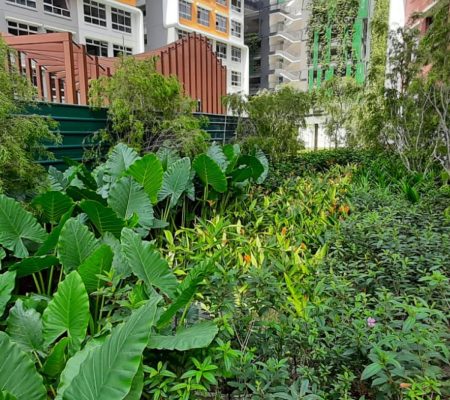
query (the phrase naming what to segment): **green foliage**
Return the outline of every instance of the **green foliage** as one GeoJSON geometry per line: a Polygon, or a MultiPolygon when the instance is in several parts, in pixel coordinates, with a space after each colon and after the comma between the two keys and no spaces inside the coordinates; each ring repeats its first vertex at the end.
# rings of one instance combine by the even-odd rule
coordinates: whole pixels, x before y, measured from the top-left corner
{"type": "Polygon", "coordinates": [[[33,363],[26,353],[21,350],[19,346],[11,342],[10,338],[4,332],[0,332],[0,348],[2,356],[0,360],[0,390],[8,393],[18,400],[27,400],[31,399],[42,400],[46,400],[46,392],[42,378],[37,372],[33,363]],[[14,370],[14,374],[10,373],[14,370]]]}
{"type": "Polygon", "coordinates": [[[113,145],[120,142],[124,142],[138,150],[147,150],[163,144],[190,156],[206,149],[207,134],[201,129],[202,121],[191,115],[195,107],[195,102],[183,94],[183,88],[175,76],[166,77],[156,71],[156,59],[152,58],[142,60],[138,60],[132,57],[122,57],[115,67],[115,74],[111,77],[102,77],[92,82],[90,86],[90,104],[96,107],[108,104],[108,117],[110,121],[110,129],[101,133],[101,141],[113,145]]]}
{"type": "Polygon", "coordinates": [[[20,115],[24,110],[25,104],[33,101],[34,95],[34,89],[18,72],[15,66],[8,61],[12,52],[5,44],[0,38],[0,95],[1,99],[0,116],[0,191],[12,195],[23,196],[30,192],[35,192],[36,188],[41,187],[45,170],[34,162],[35,156],[40,155],[51,158],[51,154],[44,150],[43,141],[57,142],[61,140],[58,135],[51,132],[50,128],[55,127],[52,122],[44,118],[36,116],[25,117],[20,115]]]}
{"type": "Polygon", "coordinates": [[[308,113],[310,108],[310,95],[296,90],[286,85],[276,92],[262,92],[247,99],[235,94],[224,97],[224,104],[239,116],[246,114],[247,118],[240,121],[237,132],[237,142],[241,144],[247,149],[252,149],[256,146],[260,148],[274,161],[290,155],[295,155],[302,145],[298,140],[298,129],[305,124],[305,117],[308,113]]]}

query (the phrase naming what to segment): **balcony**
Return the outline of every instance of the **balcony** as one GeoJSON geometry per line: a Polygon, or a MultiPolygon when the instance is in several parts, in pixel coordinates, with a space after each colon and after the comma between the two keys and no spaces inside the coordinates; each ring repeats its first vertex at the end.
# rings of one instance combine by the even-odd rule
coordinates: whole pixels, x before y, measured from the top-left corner
{"type": "Polygon", "coordinates": [[[276,46],[271,46],[270,51],[270,55],[273,56],[280,57],[285,59],[291,63],[299,63],[301,60],[301,54],[298,52],[287,51],[283,45],[274,45],[276,46]]]}
{"type": "Polygon", "coordinates": [[[278,68],[274,70],[274,74],[277,76],[281,76],[288,81],[292,82],[296,82],[300,81],[300,73],[298,72],[295,73],[287,71],[284,69],[278,68]]]}
{"type": "Polygon", "coordinates": [[[290,32],[285,30],[285,25],[283,24],[275,24],[270,27],[270,36],[273,37],[280,37],[290,42],[291,43],[300,43],[303,39],[303,31],[294,31],[290,32]]]}

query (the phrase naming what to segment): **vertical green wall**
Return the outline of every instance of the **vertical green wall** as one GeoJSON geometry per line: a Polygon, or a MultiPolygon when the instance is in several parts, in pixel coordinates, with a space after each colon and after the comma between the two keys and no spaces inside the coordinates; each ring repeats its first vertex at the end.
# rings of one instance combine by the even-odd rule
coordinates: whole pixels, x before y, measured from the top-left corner
{"type": "Polygon", "coordinates": [[[368,46],[368,42],[370,38],[368,26],[370,17],[370,0],[359,0],[358,10],[354,9],[356,17],[351,28],[345,30],[341,38],[333,37],[337,24],[336,19],[340,17],[339,13],[336,9],[337,5],[330,1],[325,2],[328,12],[328,20],[327,25],[316,29],[311,33],[314,37],[310,41],[310,60],[311,64],[308,75],[308,86],[310,90],[320,87],[322,82],[331,79],[337,72],[332,59],[332,52],[333,46],[338,55],[344,61],[345,67],[341,70],[341,74],[347,76],[353,76],[358,83],[364,83],[367,75],[366,66],[367,54],[363,54],[363,48],[368,46]],[[364,27],[367,28],[365,36],[364,27]]]}

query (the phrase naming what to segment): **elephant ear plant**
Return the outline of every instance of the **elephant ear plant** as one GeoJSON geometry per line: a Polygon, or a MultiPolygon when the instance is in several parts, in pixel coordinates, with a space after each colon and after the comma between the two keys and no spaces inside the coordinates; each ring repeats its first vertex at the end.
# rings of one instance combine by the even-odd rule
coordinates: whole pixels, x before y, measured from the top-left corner
{"type": "MultiPolygon", "coordinates": [[[[60,399],[139,399],[143,388],[143,356],[145,349],[162,349],[183,351],[208,346],[219,331],[211,319],[187,323],[186,315],[198,286],[210,269],[211,264],[205,263],[197,266],[180,282],[153,243],[142,239],[142,226],[137,218],[124,219],[129,209],[133,209],[133,215],[139,215],[142,207],[131,194],[141,190],[135,185],[130,185],[128,176],[116,178],[115,184],[126,185],[128,199],[121,198],[122,191],[118,189],[111,209],[101,197],[96,200],[74,200],[67,193],[50,191],[35,200],[32,204],[40,213],[42,224],[29,212],[13,199],[0,195],[0,244],[5,257],[0,275],[0,318],[2,329],[0,333],[0,397],[22,400],[55,398],[60,399]],[[114,210],[120,210],[123,214],[113,214],[114,210]]],[[[76,193],[95,197],[92,188],[79,187],[76,193]]]]}
{"type": "Polygon", "coordinates": [[[185,351],[209,346],[219,330],[208,314],[192,318],[187,316],[199,285],[209,273],[214,263],[213,259],[192,267],[182,281],[178,279],[168,262],[156,248],[163,235],[156,236],[156,229],[179,223],[184,224],[202,202],[211,199],[222,200],[224,204],[233,196],[240,196],[250,184],[262,180],[267,170],[267,161],[262,154],[242,155],[238,146],[211,146],[207,153],[198,155],[194,160],[179,157],[168,149],[140,156],[132,148],[119,143],[111,151],[106,161],[91,172],[83,165],[67,160],[69,167],[63,172],[49,168],[50,189],[35,198],[26,209],[13,199],[0,194],[0,352],[0,397],[22,400],[53,398],[57,399],[128,400],[141,398],[144,382],[145,349],[185,351]]]}

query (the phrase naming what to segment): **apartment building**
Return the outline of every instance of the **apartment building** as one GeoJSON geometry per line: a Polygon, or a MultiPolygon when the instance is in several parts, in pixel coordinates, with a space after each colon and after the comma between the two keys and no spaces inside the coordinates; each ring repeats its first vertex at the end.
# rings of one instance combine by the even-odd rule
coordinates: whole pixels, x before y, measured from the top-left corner
{"type": "Polygon", "coordinates": [[[423,18],[416,19],[415,16],[420,13],[427,13],[433,9],[439,2],[439,0],[405,0],[405,22],[410,26],[419,29],[421,33],[425,33],[431,24],[433,20],[431,13],[423,18]]]}
{"type": "Polygon", "coordinates": [[[266,0],[247,0],[245,12],[245,34],[246,42],[250,49],[250,93],[254,94],[261,89],[275,89],[282,84],[289,84],[301,90],[307,90],[308,70],[308,55],[306,30],[309,16],[309,0],[292,0],[288,1],[266,0]]]}
{"type": "Polygon", "coordinates": [[[144,51],[143,14],[135,5],[134,0],[16,0],[0,0],[0,31],[15,35],[25,35],[41,33],[70,32],[78,43],[86,45],[88,54],[106,57],[114,57],[121,53],[126,54],[136,54],[144,51]]]}
{"type": "Polygon", "coordinates": [[[227,69],[227,93],[239,93],[248,94],[249,78],[248,79],[249,59],[248,48],[244,43],[244,0],[166,0],[162,1],[146,0],[139,0],[138,5],[144,12],[145,46],[147,51],[164,46],[186,36],[190,33],[198,33],[207,37],[210,45],[227,69]]]}

